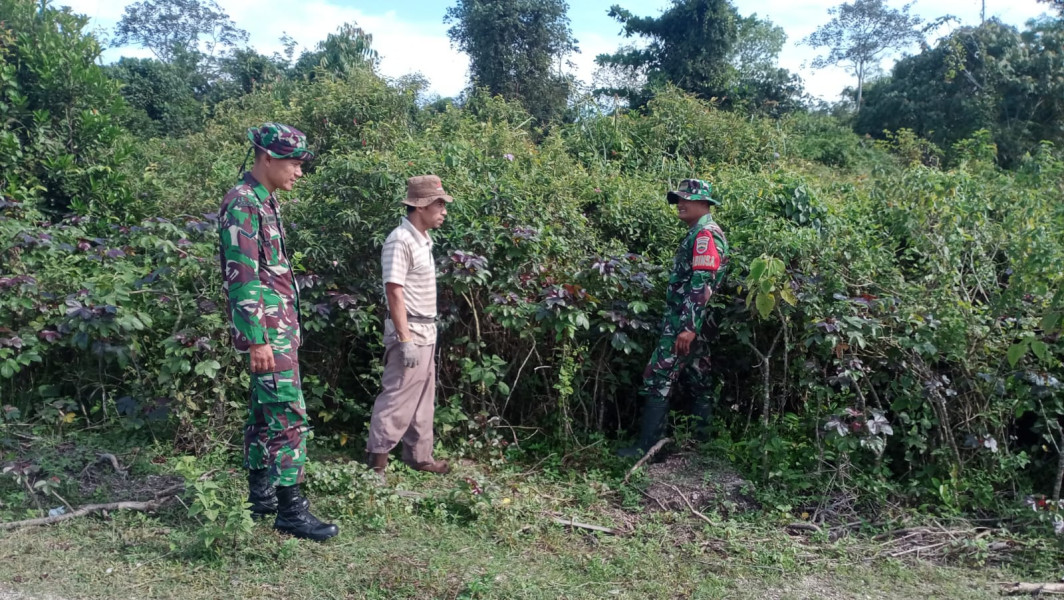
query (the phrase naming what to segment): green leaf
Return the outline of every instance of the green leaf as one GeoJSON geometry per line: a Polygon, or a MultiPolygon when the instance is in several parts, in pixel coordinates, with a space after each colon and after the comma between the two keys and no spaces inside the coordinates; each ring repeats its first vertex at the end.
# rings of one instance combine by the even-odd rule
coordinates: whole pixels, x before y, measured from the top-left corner
{"type": "Polygon", "coordinates": [[[209,378],[214,378],[221,366],[218,361],[211,359],[209,360],[203,361],[197,364],[195,368],[195,373],[199,375],[203,375],[209,378]]]}
{"type": "Polygon", "coordinates": [[[1048,357],[1048,347],[1046,343],[1039,340],[1030,342],[1031,349],[1038,358],[1043,361],[1046,361],[1048,357]]]}
{"type": "Polygon", "coordinates": [[[762,319],[767,319],[775,306],[775,298],[769,294],[758,294],[756,301],[756,307],[762,319]]]}
{"type": "Polygon", "coordinates": [[[511,391],[509,385],[504,382],[500,381],[496,386],[498,391],[502,395],[509,395],[511,391]]]}
{"type": "Polygon", "coordinates": [[[1011,367],[1014,367],[1024,355],[1027,350],[1027,342],[1020,342],[1013,345],[1007,350],[1007,359],[1011,367]]]}
{"type": "Polygon", "coordinates": [[[1050,313],[1045,315],[1041,321],[1041,327],[1044,331],[1049,332],[1055,329],[1060,321],[1062,315],[1059,313],[1050,313]]]}
{"type": "Polygon", "coordinates": [[[750,274],[748,278],[748,282],[755,282],[760,279],[765,270],[767,265],[763,259],[759,258],[753,261],[750,268],[750,274]]]}
{"type": "Polygon", "coordinates": [[[797,302],[797,299],[795,295],[789,287],[783,287],[780,292],[781,299],[787,303],[792,306],[796,306],[797,302]]]}
{"type": "Polygon", "coordinates": [[[773,277],[783,274],[785,269],[783,262],[779,259],[775,258],[769,258],[768,270],[768,274],[773,277]]]}

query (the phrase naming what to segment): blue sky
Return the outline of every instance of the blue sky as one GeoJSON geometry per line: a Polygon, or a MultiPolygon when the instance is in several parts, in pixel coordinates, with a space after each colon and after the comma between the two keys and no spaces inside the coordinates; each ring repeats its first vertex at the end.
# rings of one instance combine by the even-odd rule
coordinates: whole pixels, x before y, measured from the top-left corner
{"type": "MultiPolygon", "coordinates": [[[[418,71],[429,79],[432,91],[444,96],[455,95],[465,86],[468,75],[468,59],[451,47],[442,16],[455,0],[394,0],[387,2],[364,0],[303,0],[295,3],[259,0],[217,0],[237,24],[251,34],[250,45],[267,54],[282,49],[278,38],[286,32],[304,48],[309,48],[345,22],[355,21],[374,38],[373,46],[382,56],[380,71],[391,78],[418,71]]],[[[811,70],[805,65],[816,56],[816,51],[797,42],[830,18],[826,10],[841,0],[732,0],[741,14],[767,17],[787,31],[788,43],[780,57],[780,65],[802,75],[808,92],[828,100],[836,100],[844,87],[852,84],[852,77],[838,69],[811,70]]],[[[619,4],[639,15],[656,16],[671,4],[668,0],[569,0],[571,25],[582,52],[572,57],[576,77],[589,84],[593,77],[595,55],[615,50],[621,43],[632,43],[620,36],[621,25],[607,16],[610,5],[619,4]]],[[[92,19],[90,26],[107,38],[131,0],[51,0],[55,6],[66,5],[92,19]]],[[[929,20],[946,13],[956,15],[964,25],[979,23],[980,0],[917,0],[911,11],[929,20]]],[[[1030,0],[986,0],[987,15],[1017,26],[1045,12],[1046,5],[1030,0]]],[[[151,55],[141,48],[108,49],[102,59],[108,63],[123,55],[142,56],[151,55]]],[[[904,2],[888,0],[890,6],[900,7],[904,2]]],[[[894,60],[888,59],[881,66],[888,69],[894,60]]]]}

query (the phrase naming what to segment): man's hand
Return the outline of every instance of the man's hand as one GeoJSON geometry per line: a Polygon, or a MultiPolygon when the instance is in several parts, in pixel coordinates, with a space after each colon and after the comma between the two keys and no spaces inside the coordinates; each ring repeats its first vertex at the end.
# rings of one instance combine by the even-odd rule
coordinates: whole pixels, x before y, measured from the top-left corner
{"type": "Polygon", "coordinates": [[[264,344],[254,344],[250,345],[251,372],[255,373],[269,373],[274,371],[275,367],[275,363],[272,348],[268,342],[264,344]]]}
{"type": "Polygon", "coordinates": [[[691,344],[696,336],[694,332],[690,331],[684,331],[677,335],[675,344],[674,345],[674,352],[680,356],[685,356],[690,352],[691,344]]]}
{"type": "Polygon", "coordinates": [[[413,341],[407,341],[403,342],[400,342],[400,350],[404,365],[407,368],[413,368],[418,365],[419,361],[417,349],[413,341]]]}

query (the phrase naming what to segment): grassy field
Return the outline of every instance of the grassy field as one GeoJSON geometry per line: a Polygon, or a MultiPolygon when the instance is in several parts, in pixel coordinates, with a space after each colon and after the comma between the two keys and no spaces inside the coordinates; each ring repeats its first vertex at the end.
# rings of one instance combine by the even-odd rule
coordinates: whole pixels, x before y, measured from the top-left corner
{"type": "MultiPolygon", "coordinates": [[[[936,564],[919,559],[919,548],[894,558],[899,549],[866,532],[835,539],[825,533],[787,532],[787,516],[766,510],[736,511],[727,517],[713,504],[703,509],[711,524],[686,511],[647,509],[642,493],[653,483],[644,475],[623,486],[623,463],[597,472],[593,448],[579,464],[552,456],[527,466],[460,460],[454,473],[445,477],[426,476],[396,465],[383,487],[347,455],[320,457],[308,477],[316,513],[338,520],[342,534],[322,545],[276,535],[268,523],[257,523],[250,534],[219,540],[209,551],[198,537],[200,526],[178,502],[154,514],[122,512],[0,533],[0,593],[16,591],[31,598],[448,598],[998,598],[995,581],[1018,580],[1018,575],[986,567],[986,557],[963,551],[968,539],[957,542],[959,560],[936,564]],[[613,528],[615,535],[562,526],[552,520],[558,517],[613,528]]],[[[219,492],[235,502],[244,492],[241,471],[226,457],[200,459],[209,479],[220,484],[219,492]]],[[[137,451],[129,479],[143,481],[170,468],[157,453],[137,451]]],[[[81,499],[89,502],[115,494],[121,483],[101,466],[94,466],[96,488],[81,499]]]]}

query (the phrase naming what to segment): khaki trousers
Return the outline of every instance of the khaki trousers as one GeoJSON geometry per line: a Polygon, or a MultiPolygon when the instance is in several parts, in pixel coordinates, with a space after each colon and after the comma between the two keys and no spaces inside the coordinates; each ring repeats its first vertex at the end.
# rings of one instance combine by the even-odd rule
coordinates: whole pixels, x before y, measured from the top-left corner
{"type": "Polygon", "coordinates": [[[389,453],[401,440],[403,444],[403,461],[415,463],[431,462],[434,442],[433,428],[435,393],[435,345],[417,346],[419,362],[415,368],[405,368],[398,342],[386,343],[384,373],[382,379],[382,391],[376,399],[372,412],[367,449],[368,453],[389,453]]]}

